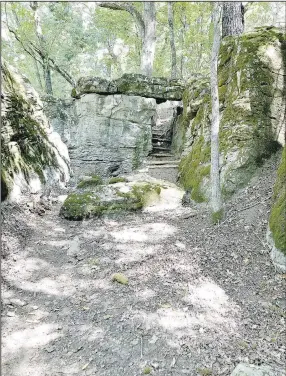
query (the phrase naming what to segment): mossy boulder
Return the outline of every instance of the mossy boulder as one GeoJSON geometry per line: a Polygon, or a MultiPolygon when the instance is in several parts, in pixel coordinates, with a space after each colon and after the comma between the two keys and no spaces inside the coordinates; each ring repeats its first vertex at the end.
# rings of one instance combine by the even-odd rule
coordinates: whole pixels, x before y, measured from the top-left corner
{"type": "Polygon", "coordinates": [[[103,181],[101,177],[97,175],[93,175],[95,176],[87,177],[79,182],[77,186],[77,188],[82,188],[95,186],[102,185],[103,183],[103,181]]]}
{"type": "Polygon", "coordinates": [[[86,186],[68,195],[60,210],[60,215],[71,220],[81,220],[85,218],[96,217],[108,213],[131,211],[140,210],[155,200],[159,199],[159,197],[161,190],[160,185],[156,184],[142,182],[138,183],[120,183],[108,185],[93,186],[86,186]]]}
{"type": "Polygon", "coordinates": [[[120,94],[133,95],[157,99],[162,101],[169,100],[181,100],[184,88],[183,81],[176,79],[172,79],[153,77],[149,77],[139,74],[125,74],[118,79],[111,81],[96,77],[83,77],[79,79],[76,86],[72,91],[71,95],[75,98],[79,98],[84,94],[90,93],[105,94],[120,94]]]}
{"type": "MultiPolygon", "coordinates": [[[[285,34],[274,28],[259,28],[253,32],[245,34],[239,37],[227,37],[222,41],[219,58],[218,73],[220,109],[220,150],[221,184],[223,194],[228,197],[238,189],[246,185],[257,168],[267,158],[277,151],[283,141],[281,137],[283,126],[283,118],[281,114],[285,112],[285,85],[283,77],[286,63],[285,34]]],[[[211,120],[211,99],[209,90],[201,91],[202,94],[196,110],[192,110],[192,104],[194,96],[194,90],[187,88],[183,96],[184,106],[184,135],[185,141],[182,161],[180,167],[180,180],[185,189],[193,189],[193,199],[208,200],[210,193],[209,185],[210,175],[210,142],[211,120]]]]}
{"type": "Polygon", "coordinates": [[[279,269],[286,271],[286,149],[284,146],[281,162],[277,173],[277,177],[276,182],[274,188],[274,192],[272,200],[272,205],[269,220],[269,229],[267,237],[269,242],[272,246],[271,257],[275,266],[279,269]]]}
{"type": "Polygon", "coordinates": [[[57,186],[63,186],[69,178],[69,158],[67,148],[62,142],[58,134],[53,131],[47,119],[42,111],[43,106],[38,95],[25,77],[20,75],[15,69],[3,62],[1,65],[2,75],[2,86],[1,113],[2,117],[1,138],[1,186],[3,187],[5,194],[2,199],[8,198],[11,200],[20,200],[22,192],[39,191],[49,184],[53,189],[57,186]]]}

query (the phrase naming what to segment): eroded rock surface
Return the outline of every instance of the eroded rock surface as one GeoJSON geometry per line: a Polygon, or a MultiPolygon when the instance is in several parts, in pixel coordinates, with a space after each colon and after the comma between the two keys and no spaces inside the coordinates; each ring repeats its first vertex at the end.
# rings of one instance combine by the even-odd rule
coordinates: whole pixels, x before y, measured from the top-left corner
{"type": "Polygon", "coordinates": [[[13,201],[21,199],[23,193],[36,193],[46,188],[64,187],[69,178],[69,159],[67,147],[62,141],[59,135],[52,128],[42,110],[43,105],[38,95],[26,78],[4,62],[1,66],[2,72],[2,84],[1,113],[2,117],[1,140],[1,160],[2,164],[1,175],[2,200],[8,198],[13,201]]]}
{"type": "MultiPolygon", "coordinates": [[[[283,137],[285,130],[285,124],[283,118],[285,111],[285,63],[286,59],[285,36],[280,30],[273,28],[260,28],[251,33],[245,34],[238,38],[228,37],[224,39],[221,46],[218,71],[220,107],[221,115],[220,131],[221,171],[221,182],[224,195],[228,196],[247,183],[259,165],[279,148],[279,144],[283,144],[283,137]]],[[[178,139],[185,140],[183,156],[180,168],[181,175],[180,180],[186,189],[192,188],[192,198],[198,201],[204,201],[209,198],[210,150],[211,104],[208,88],[196,90],[191,86],[191,90],[187,90],[183,97],[184,111],[179,129],[177,129],[178,139]]]]}

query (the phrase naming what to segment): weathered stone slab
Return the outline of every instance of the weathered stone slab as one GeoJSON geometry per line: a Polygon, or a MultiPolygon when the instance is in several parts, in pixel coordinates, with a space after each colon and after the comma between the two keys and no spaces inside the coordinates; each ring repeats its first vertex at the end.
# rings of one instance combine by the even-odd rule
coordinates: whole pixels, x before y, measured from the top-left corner
{"type": "Polygon", "coordinates": [[[79,98],[84,94],[91,93],[112,95],[113,94],[121,94],[139,96],[158,99],[163,101],[168,100],[181,100],[184,88],[183,80],[152,77],[148,77],[140,74],[125,74],[117,80],[110,81],[96,77],[83,77],[78,80],[77,85],[72,92],[72,96],[75,98],[79,98]]]}

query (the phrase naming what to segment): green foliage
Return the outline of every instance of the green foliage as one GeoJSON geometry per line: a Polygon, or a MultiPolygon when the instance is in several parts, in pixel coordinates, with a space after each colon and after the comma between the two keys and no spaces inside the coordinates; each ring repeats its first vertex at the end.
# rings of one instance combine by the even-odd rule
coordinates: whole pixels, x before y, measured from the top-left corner
{"type": "Polygon", "coordinates": [[[223,209],[220,210],[216,212],[212,212],[212,223],[215,224],[219,223],[223,219],[224,213],[223,209]]]}

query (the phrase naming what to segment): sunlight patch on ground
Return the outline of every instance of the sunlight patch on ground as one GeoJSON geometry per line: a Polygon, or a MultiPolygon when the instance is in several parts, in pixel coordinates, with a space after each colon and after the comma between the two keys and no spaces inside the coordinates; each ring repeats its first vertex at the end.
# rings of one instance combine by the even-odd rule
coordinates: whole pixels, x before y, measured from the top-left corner
{"type": "Polygon", "coordinates": [[[152,298],[156,296],[156,293],[152,290],[148,288],[144,288],[146,289],[141,289],[136,292],[135,295],[135,296],[141,300],[147,300],[152,298]]]}
{"type": "Polygon", "coordinates": [[[36,348],[47,345],[50,342],[62,336],[57,330],[58,325],[54,324],[42,324],[33,328],[16,331],[12,333],[9,337],[4,338],[2,343],[3,347],[3,352],[9,354],[13,352],[14,356],[16,351],[20,351],[23,349],[36,348]]]}
{"type": "Polygon", "coordinates": [[[143,209],[144,212],[156,212],[174,209],[181,207],[181,202],[184,192],[184,191],[178,188],[175,188],[169,187],[166,189],[161,189],[160,198],[158,201],[156,201],[151,205],[143,209]]]}
{"type": "Polygon", "coordinates": [[[147,243],[152,242],[156,243],[174,234],[178,230],[173,226],[169,225],[166,223],[151,223],[149,224],[145,224],[141,226],[136,227],[132,227],[110,232],[110,234],[116,241],[121,242],[128,242],[132,241],[137,242],[145,242],[147,243]]]}
{"type": "Polygon", "coordinates": [[[121,244],[117,246],[117,248],[121,253],[118,259],[117,261],[116,259],[116,264],[126,263],[138,261],[142,260],[145,256],[154,254],[156,252],[156,248],[153,246],[148,246],[132,245],[130,245],[121,244]]]}

